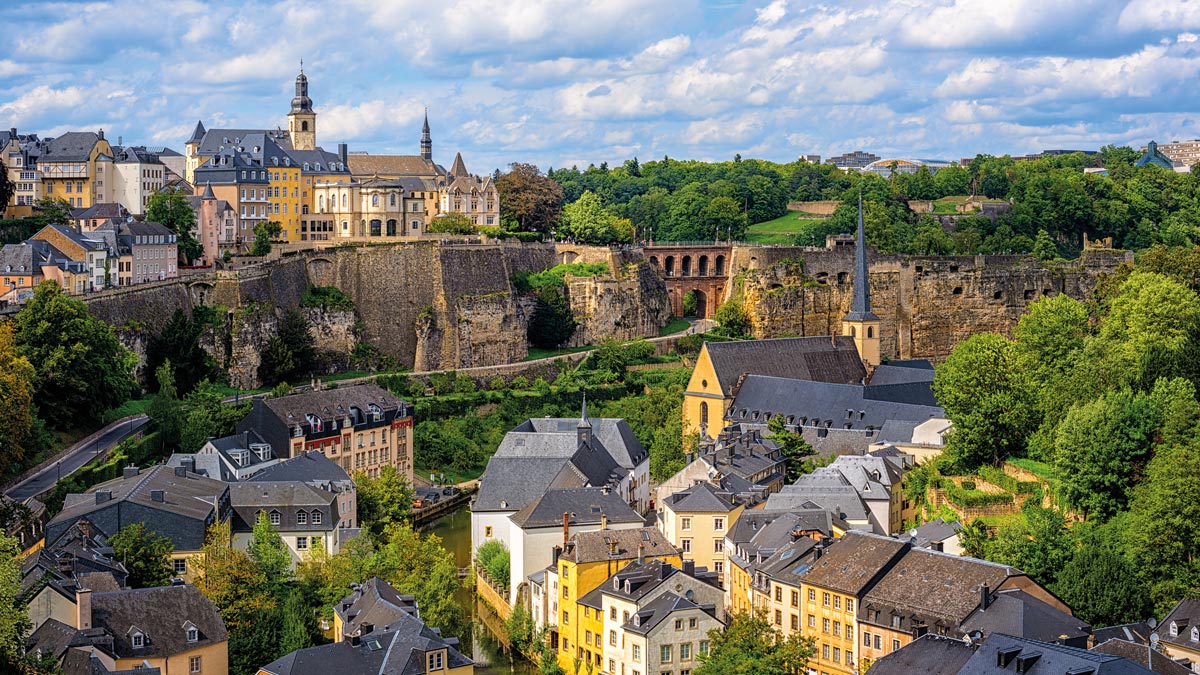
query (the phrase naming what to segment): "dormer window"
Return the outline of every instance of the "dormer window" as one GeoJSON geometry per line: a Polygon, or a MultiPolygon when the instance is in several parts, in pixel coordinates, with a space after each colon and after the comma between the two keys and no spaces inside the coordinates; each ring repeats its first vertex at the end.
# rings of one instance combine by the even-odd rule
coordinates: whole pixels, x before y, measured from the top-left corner
{"type": "Polygon", "coordinates": [[[323,431],[323,420],[316,415],[310,413],[306,415],[306,419],[310,425],[311,430],[318,433],[323,431]]]}
{"type": "Polygon", "coordinates": [[[281,524],[281,514],[277,511],[270,511],[269,517],[271,525],[277,526],[281,524]]]}
{"type": "Polygon", "coordinates": [[[135,627],[131,627],[132,632],[130,636],[131,646],[135,649],[140,649],[145,647],[147,642],[145,634],[135,627]]]}
{"type": "Polygon", "coordinates": [[[1171,637],[1178,637],[1178,627],[1176,622],[1172,621],[1169,627],[1169,633],[1171,637]]]}
{"type": "Polygon", "coordinates": [[[307,513],[303,511],[298,511],[296,515],[296,520],[297,524],[307,524],[307,513]]]}
{"type": "Polygon", "coordinates": [[[1200,627],[1192,627],[1190,634],[1190,640],[1193,642],[1200,642],[1200,627]]]}
{"type": "Polygon", "coordinates": [[[381,421],[382,417],[382,409],[377,405],[372,402],[369,406],[373,419],[375,422],[381,421]]]}
{"type": "Polygon", "coordinates": [[[322,512],[315,510],[311,514],[311,520],[312,524],[317,525],[322,524],[322,512]]]}
{"type": "Polygon", "coordinates": [[[198,641],[199,635],[198,630],[194,624],[189,621],[184,624],[186,639],[187,643],[193,643],[198,641]]]}

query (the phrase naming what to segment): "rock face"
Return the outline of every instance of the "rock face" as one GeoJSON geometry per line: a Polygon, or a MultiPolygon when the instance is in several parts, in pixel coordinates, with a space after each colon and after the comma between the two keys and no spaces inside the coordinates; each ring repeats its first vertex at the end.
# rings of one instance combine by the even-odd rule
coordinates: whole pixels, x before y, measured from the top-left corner
{"type": "MultiPolygon", "coordinates": [[[[881,318],[881,353],[896,358],[944,359],[958,343],[979,332],[992,332],[1011,336],[1021,315],[1038,299],[1064,293],[1079,300],[1090,299],[1098,278],[1128,259],[1123,253],[1087,252],[1078,262],[1044,265],[1030,256],[914,257],[871,255],[869,276],[872,310],[881,318]]],[[[769,337],[841,334],[841,317],[848,311],[852,289],[852,251],[817,252],[793,250],[790,257],[762,260],[763,250],[742,250],[740,261],[746,264],[728,290],[729,296],[740,293],[753,322],[755,337],[769,337]],[[756,259],[754,268],[748,267],[752,256],[756,259]]]]}
{"type": "Polygon", "coordinates": [[[571,277],[567,285],[567,293],[572,312],[579,324],[568,345],[573,346],[596,344],[609,337],[623,341],[656,336],[670,319],[670,303],[665,284],[650,267],[649,262],[643,261],[621,268],[621,278],[594,277],[580,278],[571,277]]]}
{"type": "Polygon", "coordinates": [[[320,352],[329,352],[351,355],[358,343],[356,332],[356,321],[354,311],[320,307],[316,308],[307,307],[300,310],[309,326],[309,331],[313,338],[315,349],[320,352]]]}

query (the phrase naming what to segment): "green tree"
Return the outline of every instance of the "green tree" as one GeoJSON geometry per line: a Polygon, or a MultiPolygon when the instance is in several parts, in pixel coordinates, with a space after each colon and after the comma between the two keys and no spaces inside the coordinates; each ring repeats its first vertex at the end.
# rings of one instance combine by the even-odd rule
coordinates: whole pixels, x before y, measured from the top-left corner
{"type": "Polygon", "coordinates": [[[957,345],[945,362],[939,366],[933,387],[935,394],[955,426],[947,436],[945,455],[961,470],[971,470],[985,463],[997,466],[1010,456],[1023,454],[1025,438],[1037,421],[1035,400],[1025,372],[1019,366],[1015,344],[998,335],[985,333],[976,335],[957,345]]]}
{"type": "Polygon", "coordinates": [[[169,361],[159,366],[156,372],[156,379],[158,383],[158,391],[153,397],[147,413],[159,433],[160,451],[179,447],[184,425],[184,413],[182,405],[176,395],[173,370],[169,361]]]}
{"type": "Polygon", "coordinates": [[[476,552],[476,562],[487,572],[491,579],[505,588],[509,587],[511,572],[511,566],[510,553],[503,543],[497,540],[489,540],[479,547],[476,552]]]}
{"type": "Polygon", "coordinates": [[[812,470],[810,459],[817,451],[805,440],[800,432],[787,429],[784,416],[776,413],[768,422],[768,430],[772,432],[771,439],[779,445],[783,455],[787,462],[787,482],[793,482],[802,475],[808,473],[812,470]]]}
{"type": "Polygon", "coordinates": [[[72,222],[72,207],[64,198],[46,195],[35,201],[32,208],[35,218],[40,226],[51,224],[68,224],[72,222]]]}
{"type": "Polygon", "coordinates": [[[598,196],[590,190],[585,190],[578,199],[563,208],[563,222],[560,232],[565,236],[583,243],[594,244],[608,244],[618,239],[615,217],[604,208],[598,196]]]}
{"type": "Polygon", "coordinates": [[[127,583],[132,588],[148,588],[168,585],[173,574],[171,555],[174,549],[173,545],[169,539],[147,529],[143,523],[139,522],[123,526],[109,541],[116,559],[121,562],[129,573],[127,583]]]}
{"type": "Polygon", "coordinates": [[[515,163],[510,165],[510,171],[496,179],[496,188],[500,195],[500,207],[502,223],[515,224],[520,231],[548,232],[557,225],[563,204],[563,189],[557,182],[544,176],[534,164],[515,163]]]}
{"type": "Polygon", "coordinates": [[[181,258],[189,264],[203,255],[203,247],[193,234],[195,227],[195,213],[183,192],[178,189],[167,189],[150,196],[146,206],[146,221],[160,223],[177,235],[177,243],[181,258]]]}
{"type": "Polygon", "coordinates": [[[360,526],[368,529],[380,536],[389,526],[402,524],[410,522],[412,505],[415,493],[405,476],[392,465],[386,465],[380,471],[378,477],[371,477],[361,471],[355,472],[354,481],[357,488],[357,503],[360,526]]]}
{"type": "Polygon", "coordinates": [[[187,395],[200,382],[206,379],[214,379],[217,369],[212,359],[200,345],[200,339],[204,326],[201,322],[192,320],[181,310],[176,310],[171,316],[160,334],[151,339],[147,347],[147,372],[156,373],[160,365],[165,362],[170,362],[174,371],[176,388],[180,395],[187,395]]]}
{"type": "Polygon", "coordinates": [[[285,381],[304,381],[312,373],[316,366],[316,352],[311,333],[304,315],[295,310],[288,310],[281,317],[276,335],[269,340],[261,360],[258,373],[260,378],[266,383],[273,384],[285,381]]]}
{"type": "Polygon", "coordinates": [[[683,316],[688,317],[695,317],[698,313],[699,298],[697,292],[693,290],[685,293],[682,304],[683,316]]]}
{"type": "Polygon", "coordinates": [[[1137,567],[1119,550],[1124,546],[1122,541],[1098,541],[1094,534],[1085,540],[1057,575],[1054,590],[1074,611],[1076,616],[1094,626],[1108,626],[1124,624],[1143,620],[1154,612],[1153,604],[1139,576],[1137,567]]]}
{"type": "Polygon", "coordinates": [[[1160,447],[1147,466],[1145,478],[1135,490],[1131,505],[1127,530],[1128,548],[1142,579],[1148,587],[1157,613],[1162,615],[1179,599],[1200,586],[1200,558],[1195,554],[1200,548],[1200,520],[1194,516],[1200,511],[1200,461],[1200,448],[1193,439],[1183,444],[1160,447]]]}
{"type": "Polygon", "coordinates": [[[731,298],[719,307],[714,317],[720,326],[720,333],[732,338],[750,338],[752,326],[751,320],[743,305],[739,300],[731,298]]]}
{"type": "Polygon", "coordinates": [[[1037,582],[1048,587],[1053,587],[1059,572],[1072,557],[1076,544],[1071,531],[1066,528],[1066,520],[1060,511],[1041,507],[1032,500],[1028,500],[1022,508],[1023,518],[1009,521],[1000,527],[996,537],[987,544],[987,559],[1016,567],[1027,573],[1037,582]]]}
{"type": "Polygon", "coordinates": [[[1046,261],[1054,260],[1059,257],[1057,246],[1047,231],[1043,229],[1039,230],[1035,239],[1032,252],[1039,260],[1046,261]]]}
{"type": "Polygon", "coordinates": [[[748,219],[735,201],[729,197],[723,196],[718,196],[709,201],[700,211],[700,220],[702,224],[701,240],[723,240],[731,236],[734,240],[741,240],[744,236],[748,219]]]}
{"type": "Polygon", "coordinates": [[[797,632],[785,638],[780,630],[769,623],[762,612],[735,614],[725,630],[715,629],[709,632],[710,649],[707,655],[699,654],[701,665],[695,669],[696,675],[723,675],[734,673],[741,675],[800,675],[806,672],[807,663],[816,653],[813,639],[797,632]]]}
{"type": "Polygon", "coordinates": [[[1157,274],[1134,271],[1122,284],[1112,301],[1096,339],[1089,341],[1084,357],[1098,369],[1103,382],[1112,387],[1125,383],[1147,389],[1158,377],[1196,372],[1194,335],[1200,334],[1200,299],[1195,292],[1177,280],[1157,274]]]}
{"type": "Polygon", "coordinates": [[[536,301],[535,308],[528,325],[527,334],[530,343],[542,349],[556,349],[568,341],[574,333],[578,324],[574,317],[569,304],[561,290],[551,287],[542,287],[535,292],[536,301]]]}
{"type": "Polygon", "coordinates": [[[50,403],[42,411],[55,428],[69,428],[88,420],[98,420],[103,411],[120,405],[130,398],[136,388],[131,374],[138,359],[119,343],[111,327],[91,315],[83,303],[66,295],[56,282],[46,281],[37,286],[32,298],[15,317],[17,352],[35,366],[37,386],[34,399],[50,403]]]}
{"type": "Polygon", "coordinates": [[[266,510],[260,510],[252,530],[252,538],[247,548],[248,554],[266,580],[276,598],[282,596],[281,589],[291,577],[291,553],[280,535],[272,525],[266,510]]]}
{"type": "Polygon", "coordinates": [[[17,663],[24,655],[24,639],[31,627],[28,615],[24,607],[19,603],[22,587],[21,549],[16,538],[8,536],[0,531],[0,665],[17,663]]]}
{"type": "Polygon", "coordinates": [[[37,430],[39,426],[34,407],[35,385],[37,374],[29,359],[19,354],[11,321],[0,324],[0,413],[6,421],[6,436],[0,454],[0,475],[7,475],[29,455],[36,451],[39,445],[37,430]]]}
{"type": "Polygon", "coordinates": [[[282,621],[280,631],[278,652],[282,655],[314,645],[313,636],[318,633],[316,622],[316,615],[307,602],[302,591],[297,588],[290,588],[285,596],[280,614],[282,621]]]}
{"type": "Polygon", "coordinates": [[[214,383],[203,381],[183,400],[184,422],[180,440],[180,452],[189,453],[199,451],[210,437],[224,437],[234,432],[237,423],[249,412],[250,404],[234,405],[223,404],[223,395],[214,383]]]}
{"type": "Polygon", "coordinates": [[[278,237],[282,231],[282,224],[276,221],[265,221],[254,226],[254,240],[250,251],[250,255],[255,256],[265,256],[270,253],[272,246],[272,241],[278,237]]]}
{"type": "Polygon", "coordinates": [[[452,212],[450,213],[442,213],[433,218],[429,226],[426,231],[429,233],[442,233],[464,235],[474,234],[478,232],[477,226],[471,222],[469,217],[461,213],[452,212]]]}
{"type": "Polygon", "coordinates": [[[15,192],[15,185],[8,176],[8,172],[7,167],[1,158],[0,161],[0,215],[4,214],[15,192]]]}

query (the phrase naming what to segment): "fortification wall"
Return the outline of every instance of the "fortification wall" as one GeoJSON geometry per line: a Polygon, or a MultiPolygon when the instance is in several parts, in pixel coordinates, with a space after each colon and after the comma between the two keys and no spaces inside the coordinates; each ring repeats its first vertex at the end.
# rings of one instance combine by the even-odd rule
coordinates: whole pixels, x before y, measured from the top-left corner
{"type": "Polygon", "coordinates": [[[644,261],[626,270],[622,267],[622,278],[596,277],[568,277],[568,294],[573,316],[580,323],[568,345],[573,346],[596,344],[609,337],[624,341],[657,335],[669,320],[671,309],[665,283],[651,268],[648,262],[644,261]]]}

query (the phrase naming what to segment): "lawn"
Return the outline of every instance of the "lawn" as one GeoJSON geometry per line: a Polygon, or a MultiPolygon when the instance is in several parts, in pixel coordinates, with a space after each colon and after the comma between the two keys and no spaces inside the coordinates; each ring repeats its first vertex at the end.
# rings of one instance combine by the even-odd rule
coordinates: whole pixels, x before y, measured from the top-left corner
{"type": "Polygon", "coordinates": [[[152,395],[141,399],[134,399],[127,401],[120,406],[116,408],[106,411],[102,417],[102,422],[107,424],[125,417],[147,413],[146,412],[152,400],[152,395]]]}
{"type": "Polygon", "coordinates": [[[528,356],[521,361],[527,361],[564,355],[592,350],[595,348],[592,344],[587,346],[564,348],[554,350],[550,350],[533,347],[529,347],[528,356]]]}
{"type": "Polygon", "coordinates": [[[677,318],[672,320],[661,330],[660,335],[664,336],[682,332],[688,329],[690,325],[690,323],[687,319],[677,318]]]}
{"type": "Polygon", "coordinates": [[[762,233],[794,233],[806,230],[812,225],[821,223],[824,219],[802,218],[796,212],[790,212],[778,218],[749,226],[747,230],[747,234],[762,233]]]}

